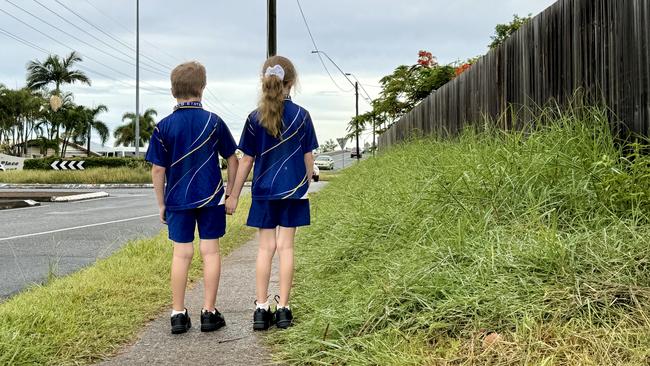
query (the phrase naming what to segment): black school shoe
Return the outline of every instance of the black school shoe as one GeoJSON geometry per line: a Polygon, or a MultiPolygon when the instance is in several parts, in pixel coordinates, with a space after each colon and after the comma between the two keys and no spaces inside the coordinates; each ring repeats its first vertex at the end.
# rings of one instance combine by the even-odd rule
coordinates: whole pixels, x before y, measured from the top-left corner
{"type": "Polygon", "coordinates": [[[181,334],[187,332],[191,327],[191,320],[188,312],[185,308],[185,313],[177,314],[171,317],[171,334],[181,334]]]}
{"type": "Polygon", "coordinates": [[[278,308],[275,313],[275,322],[278,328],[283,329],[285,329],[293,325],[293,316],[291,310],[288,308],[284,307],[282,308],[278,308]]]}
{"type": "Polygon", "coordinates": [[[223,316],[219,311],[215,309],[215,313],[203,310],[201,313],[201,332],[210,332],[215,331],[221,328],[226,325],[225,320],[223,316]]]}
{"type": "Polygon", "coordinates": [[[268,330],[272,324],[274,319],[274,313],[270,311],[270,307],[267,311],[266,309],[257,308],[254,313],[253,320],[253,329],[256,331],[261,331],[268,330]]]}

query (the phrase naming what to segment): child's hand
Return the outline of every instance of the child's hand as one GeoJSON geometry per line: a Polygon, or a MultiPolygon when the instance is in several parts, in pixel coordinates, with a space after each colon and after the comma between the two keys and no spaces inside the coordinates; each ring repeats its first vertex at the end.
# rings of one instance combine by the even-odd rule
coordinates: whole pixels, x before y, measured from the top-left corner
{"type": "Polygon", "coordinates": [[[167,224],[166,219],[166,208],[164,205],[159,207],[159,214],[160,220],[162,224],[167,224]]]}
{"type": "Polygon", "coordinates": [[[238,199],[234,197],[231,196],[226,199],[225,203],[226,213],[227,215],[231,215],[235,213],[238,203],[238,199]]]}

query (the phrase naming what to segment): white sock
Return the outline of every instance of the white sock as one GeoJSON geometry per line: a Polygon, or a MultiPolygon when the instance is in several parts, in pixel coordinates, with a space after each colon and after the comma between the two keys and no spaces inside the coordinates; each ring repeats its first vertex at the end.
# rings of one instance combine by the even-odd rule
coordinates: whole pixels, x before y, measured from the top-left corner
{"type": "Polygon", "coordinates": [[[268,299],[265,303],[257,303],[256,305],[256,309],[261,309],[269,311],[270,307],[268,299]]]}
{"type": "Polygon", "coordinates": [[[186,314],[186,309],[185,309],[182,311],[177,311],[172,309],[171,317],[172,315],[172,317],[179,314],[186,314]]]}
{"type": "Polygon", "coordinates": [[[202,312],[206,312],[205,313],[209,312],[213,314],[216,314],[216,306],[215,309],[213,311],[209,311],[206,309],[202,309],[202,312]]]}
{"type": "Polygon", "coordinates": [[[285,306],[280,306],[278,305],[277,309],[285,309],[290,310],[290,306],[289,305],[285,306]]]}

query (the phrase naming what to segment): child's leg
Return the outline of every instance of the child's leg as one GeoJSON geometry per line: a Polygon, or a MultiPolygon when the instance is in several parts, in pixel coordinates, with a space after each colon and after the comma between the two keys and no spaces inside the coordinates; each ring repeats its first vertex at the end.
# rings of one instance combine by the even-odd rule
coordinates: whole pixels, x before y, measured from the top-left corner
{"type": "Polygon", "coordinates": [[[268,289],[271,272],[272,261],[276,248],[276,229],[259,229],[259,246],[256,267],[256,299],[259,304],[267,303],[268,293],[268,289]]]}
{"type": "Polygon", "coordinates": [[[171,279],[173,310],[178,311],[184,311],[185,307],[184,303],[185,293],[187,282],[188,274],[194,251],[192,243],[174,243],[173,255],[171,273],[171,279]]]}
{"type": "Polygon", "coordinates": [[[288,305],[293,278],[294,266],[294,239],[296,231],[296,228],[279,227],[277,238],[277,249],[279,254],[280,264],[280,297],[278,306],[285,307],[288,305]]]}
{"type": "Polygon", "coordinates": [[[219,240],[200,240],[200,251],[203,261],[204,287],[204,302],[203,309],[210,311],[214,311],[215,309],[216,299],[220,277],[221,261],[219,246],[219,240]]]}

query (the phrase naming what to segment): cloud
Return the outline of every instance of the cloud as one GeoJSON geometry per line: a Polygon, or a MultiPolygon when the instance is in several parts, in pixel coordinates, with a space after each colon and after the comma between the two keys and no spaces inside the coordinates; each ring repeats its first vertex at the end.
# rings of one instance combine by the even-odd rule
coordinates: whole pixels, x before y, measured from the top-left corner
{"type": "MultiPolygon", "coordinates": [[[[401,64],[414,64],[419,49],[428,49],[444,63],[484,54],[495,24],[509,21],[514,13],[522,15],[539,12],[551,4],[552,0],[506,0],[497,2],[476,0],[443,1],[439,0],[333,0],[329,1],[301,0],[302,5],[319,47],[324,50],[347,72],[356,73],[373,96],[380,90],[369,86],[401,64]]],[[[178,62],[195,58],[205,64],[209,74],[209,104],[228,121],[234,134],[239,134],[246,115],[255,107],[258,96],[258,75],[265,56],[266,14],[265,1],[198,1],[182,4],[169,0],[142,0],[141,5],[141,53],[152,59],[142,58],[143,63],[166,72],[178,62]]],[[[294,100],[310,110],[315,122],[320,142],[344,135],[347,123],[354,114],[353,94],[340,92],[327,77],[317,57],[309,52],[313,49],[295,0],[278,1],[278,51],[294,60],[300,75],[301,90],[294,100]]],[[[112,129],[120,124],[122,114],[135,110],[133,82],[123,75],[134,76],[134,68],[127,63],[116,60],[73,39],[3,2],[1,8],[28,22],[52,37],[86,56],[84,64],[93,81],[93,87],[65,87],[76,94],[76,102],[90,105],[106,104],[111,111],[101,117],[112,129]],[[97,72],[108,75],[110,79],[99,76],[97,72]]],[[[60,0],[98,28],[128,44],[134,45],[135,8],[132,0],[84,1],[60,0]]],[[[46,55],[0,34],[0,49],[4,50],[0,82],[10,87],[24,86],[26,62],[46,55]]],[[[166,76],[143,70],[144,89],[141,98],[142,109],[153,107],[163,116],[172,110],[174,102],[168,92],[169,82],[166,76]]],[[[69,53],[70,49],[32,30],[0,12],[0,26],[49,51],[61,54],[69,53]]],[[[36,15],[109,53],[114,53],[30,0],[19,4],[36,15]]],[[[84,29],[127,53],[132,52],[50,0],[40,1],[84,29]]],[[[331,67],[338,84],[347,88],[347,82],[331,67]]],[[[362,113],[369,106],[361,99],[362,113]]]]}

